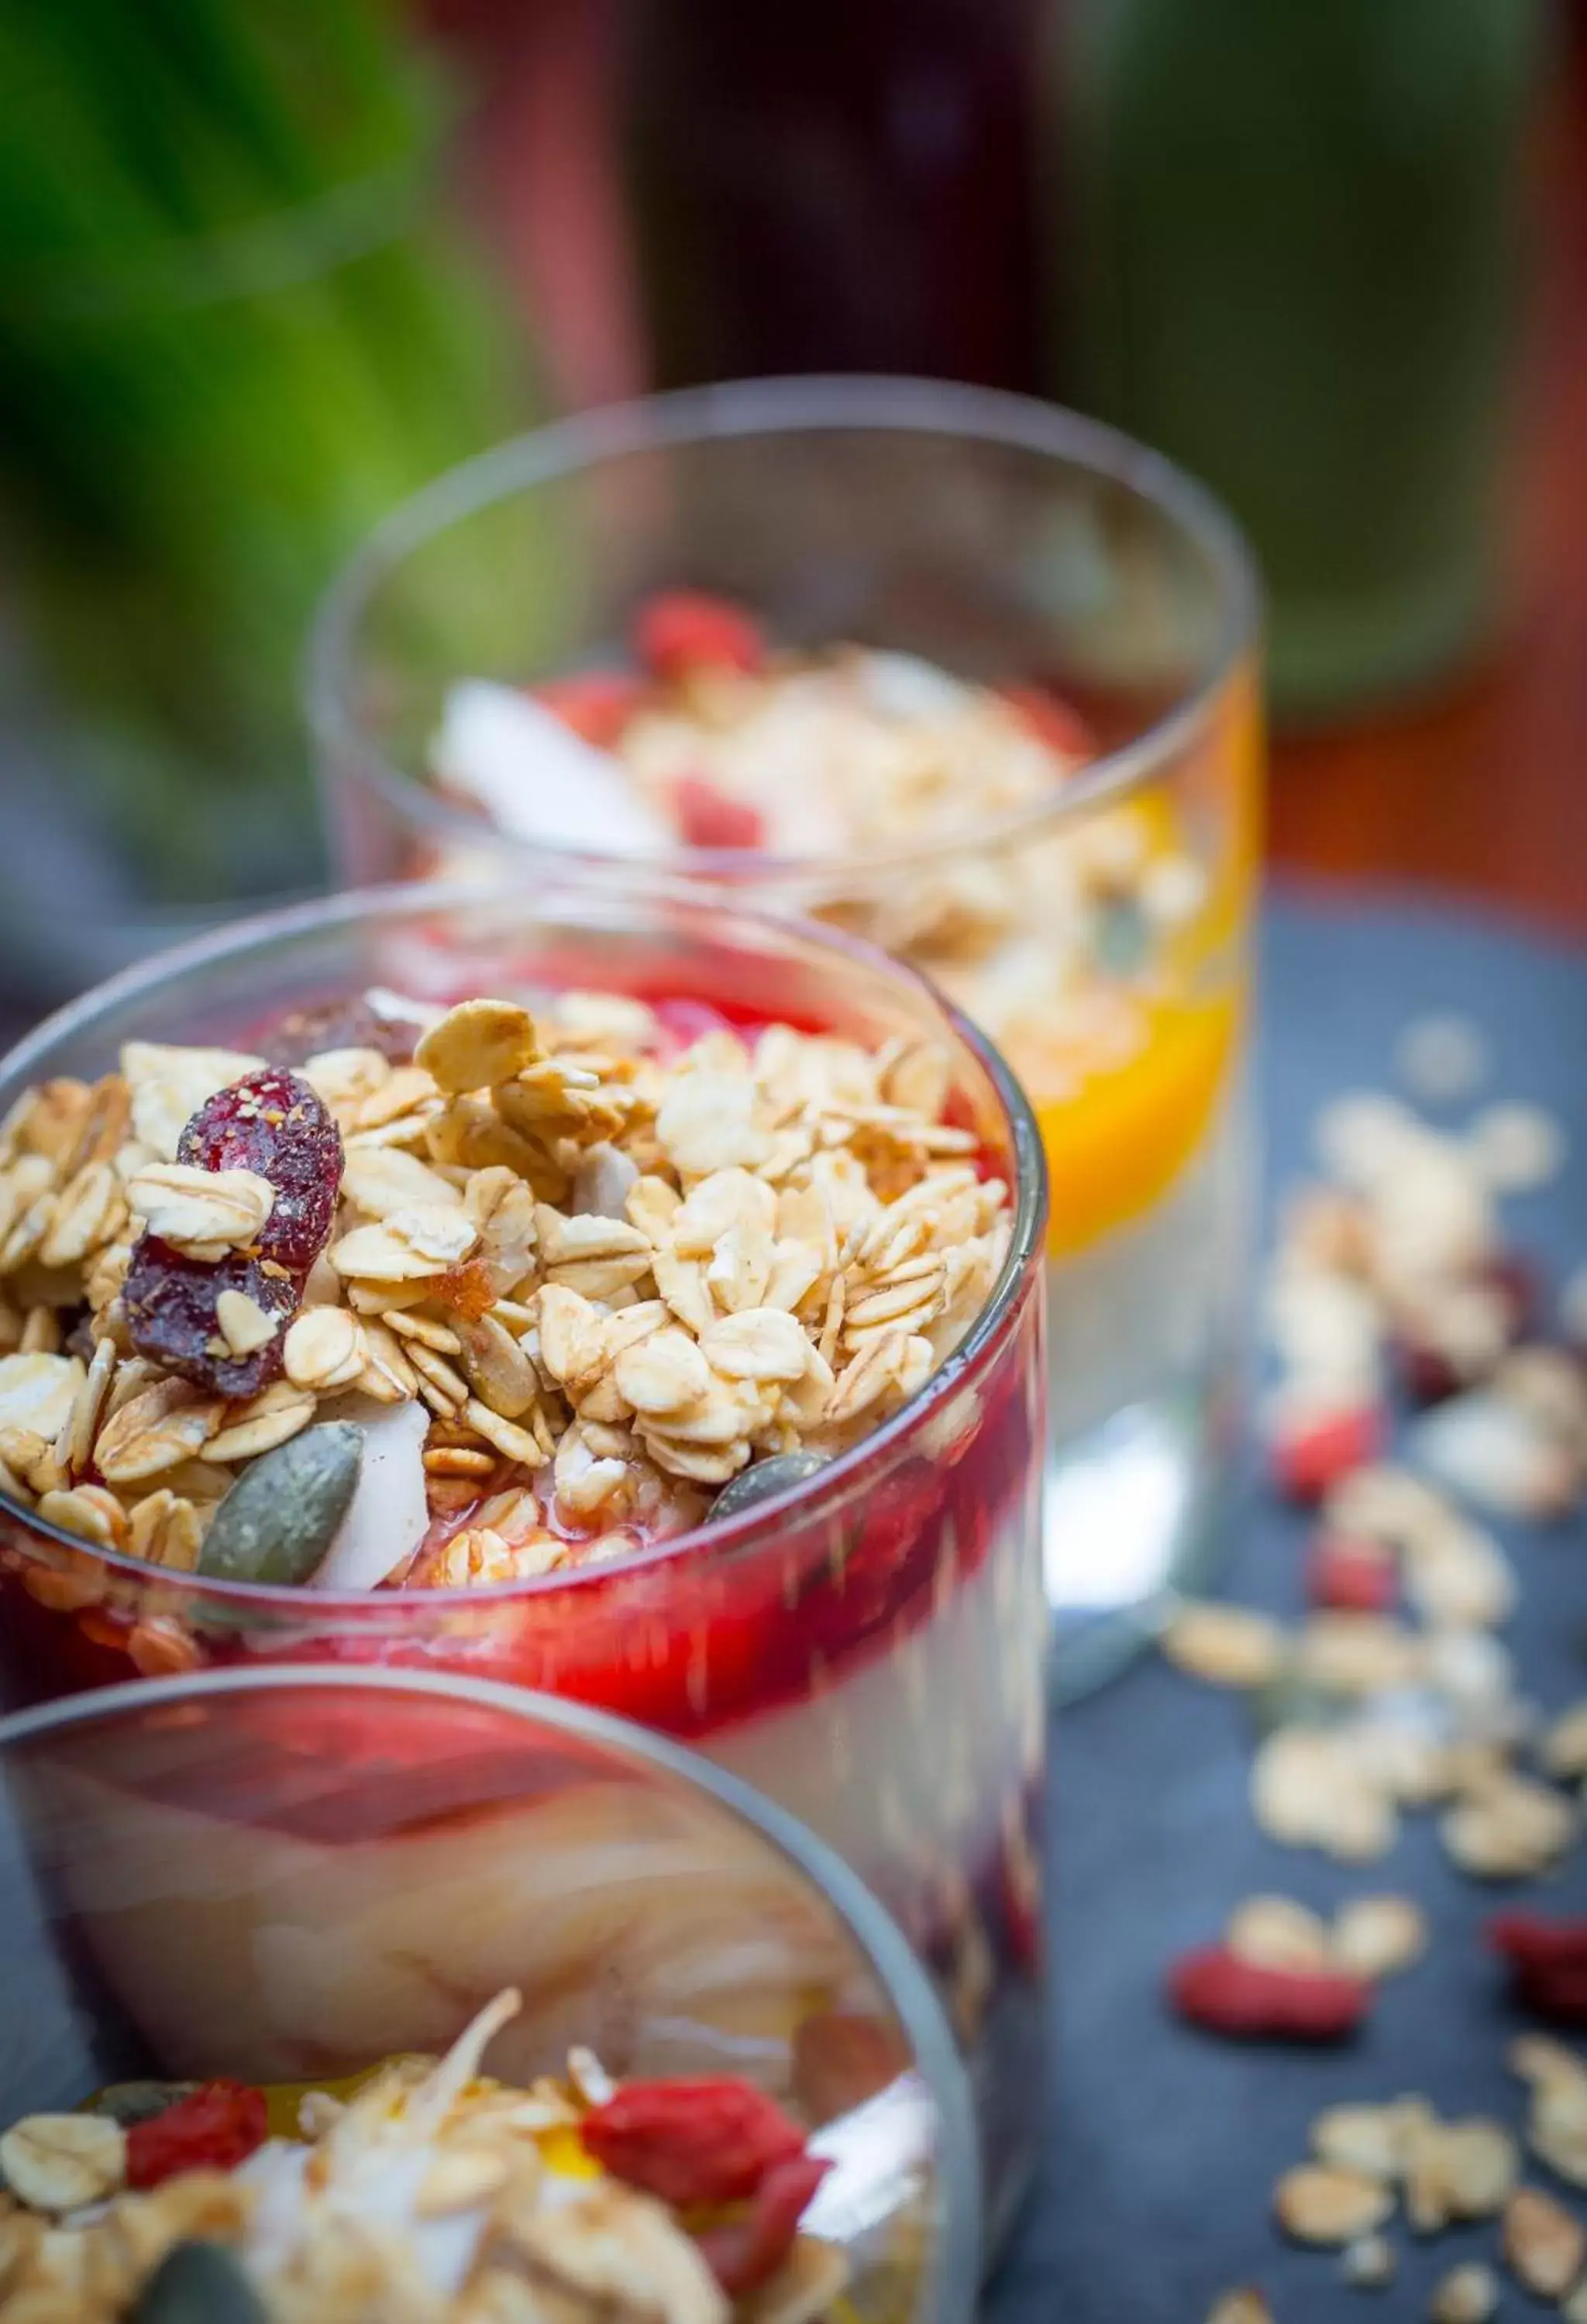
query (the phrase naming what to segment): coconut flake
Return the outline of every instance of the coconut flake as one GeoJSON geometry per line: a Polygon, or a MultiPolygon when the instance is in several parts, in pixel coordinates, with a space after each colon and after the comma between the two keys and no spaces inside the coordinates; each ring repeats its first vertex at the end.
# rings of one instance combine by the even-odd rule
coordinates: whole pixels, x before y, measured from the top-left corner
{"type": "Polygon", "coordinates": [[[903,720],[929,721],[959,713],[973,698],[971,690],[939,667],[918,656],[900,651],[872,650],[863,655],[860,672],[865,701],[870,708],[883,716],[903,720]]]}
{"type": "Polygon", "coordinates": [[[428,1409],[417,1400],[384,1406],[366,1397],[353,1397],[338,1405],[334,1416],[354,1420],[364,1434],[363,1462],[354,1498],[325,1557],[307,1585],[314,1589],[355,1591],[375,1588],[417,1551],[429,1523],[422,1452],[429,1420],[428,1409]]]}
{"type": "Polygon", "coordinates": [[[451,688],[433,752],[434,770],[443,781],[477,800],[498,826],[519,836],[553,844],[618,853],[652,853],[669,844],[669,828],[609,755],[590,746],[532,698],[511,687],[483,680],[467,680],[451,688]]]}

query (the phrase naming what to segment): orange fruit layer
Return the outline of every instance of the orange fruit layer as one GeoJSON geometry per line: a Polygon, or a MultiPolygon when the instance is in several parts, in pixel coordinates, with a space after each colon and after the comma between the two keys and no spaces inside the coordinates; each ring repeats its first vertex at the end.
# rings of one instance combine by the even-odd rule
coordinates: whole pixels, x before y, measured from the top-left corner
{"type": "Polygon", "coordinates": [[[1057,1259],[1084,1250],[1108,1231],[1139,1217],[1164,1194],[1201,1147],[1225,1087],[1239,1035],[1241,1012],[1238,994],[1230,991],[1204,1002],[1158,1002],[1149,1010],[1147,1038],[1132,1056],[1089,1073],[1078,1089],[1044,1100],[1036,1074],[1027,1080],[1047,1152],[1052,1189],[1047,1256],[1057,1259]]]}

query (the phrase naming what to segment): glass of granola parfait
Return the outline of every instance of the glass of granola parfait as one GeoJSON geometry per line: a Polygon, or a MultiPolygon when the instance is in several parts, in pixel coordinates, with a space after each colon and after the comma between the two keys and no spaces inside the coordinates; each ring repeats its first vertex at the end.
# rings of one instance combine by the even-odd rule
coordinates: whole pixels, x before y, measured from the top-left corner
{"type": "Polygon", "coordinates": [[[429,2324],[968,2324],[979,2273],[978,2190],[969,2096],[949,2029],[908,1943],[851,1870],[781,1812],[677,1745],[583,1705],[450,1675],[317,1668],[208,1672],[74,1697],[0,1722],[0,1957],[8,2004],[0,2064],[0,2319],[69,2314],[79,2324],[318,2324],[335,2316],[429,2324]]]}
{"type": "Polygon", "coordinates": [[[663,398],[551,428],[456,470],[391,517],[326,601],[311,659],[310,707],[344,863],[358,877],[396,878],[486,858],[705,887],[855,928],[926,971],[1002,1048],[1038,1114],[1050,1168],[1050,1452],[1045,1551],[1060,1695],[1095,1683],[1152,1628],[1170,1585],[1201,1579],[1217,1528],[1239,1375],[1247,1213],[1241,1098],[1260,749],[1254,587],[1243,548],[1217,507],[1165,461],[1073,415],[1001,395],[915,382],[764,382],[663,398]]]}
{"type": "Polygon", "coordinates": [[[977,2079],[994,2200],[1005,2202],[1029,2152],[1041,1947],[1036,1845],[1044,1718],[1040,1559],[1044,1171],[1036,1125],[1005,1067],[913,973],[850,937],[694,899],[554,885],[526,890],[401,889],[333,899],[241,927],[129,973],[41,1028],[1,1071],[0,1677],[13,1703],[208,1665],[314,1661],[451,1667],[596,1703],[693,1743],[819,1832],[874,1887],[936,1971],[977,2079]]]}

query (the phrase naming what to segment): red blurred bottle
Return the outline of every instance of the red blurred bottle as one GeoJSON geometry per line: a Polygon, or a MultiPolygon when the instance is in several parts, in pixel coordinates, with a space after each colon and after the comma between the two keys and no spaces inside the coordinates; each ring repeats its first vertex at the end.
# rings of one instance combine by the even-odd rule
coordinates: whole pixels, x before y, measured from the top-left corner
{"type": "Polygon", "coordinates": [[[1036,0],[642,0],[626,58],[624,114],[635,230],[658,383],[830,369],[906,372],[1025,389],[1036,383],[1038,325],[1031,190],[1036,0]]]}

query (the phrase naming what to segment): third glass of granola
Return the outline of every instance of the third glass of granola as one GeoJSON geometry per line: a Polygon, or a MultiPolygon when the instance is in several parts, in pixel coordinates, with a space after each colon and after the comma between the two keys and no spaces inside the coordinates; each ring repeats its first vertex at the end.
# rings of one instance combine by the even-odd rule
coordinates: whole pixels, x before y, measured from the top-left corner
{"type": "Polygon", "coordinates": [[[798,909],[863,932],[927,972],[1000,1045],[1038,1111],[1051,1171],[1049,1449],[1045,1553],[1061,1693],[1093,1684],[1149,1629],[1166,1587],[1197,1579],[1216,1529],[1236,1387],[1247,1214],[1242,1081],[1260,765],[1256,589],[1242,544],[1217,505],[1164,460],[1074,416],[1011,397],[903,381],[768,382],[667,397],[541,431],[453,472],[391,518],[325,605],[313,654],[310,703],[344,862],[359,876],[399,877],[482,858],[708,888],[798,909]]]}

